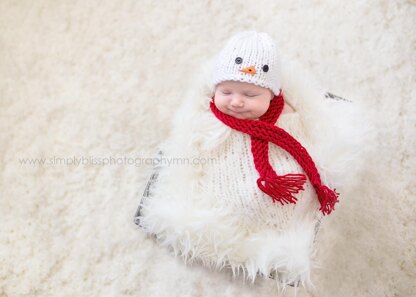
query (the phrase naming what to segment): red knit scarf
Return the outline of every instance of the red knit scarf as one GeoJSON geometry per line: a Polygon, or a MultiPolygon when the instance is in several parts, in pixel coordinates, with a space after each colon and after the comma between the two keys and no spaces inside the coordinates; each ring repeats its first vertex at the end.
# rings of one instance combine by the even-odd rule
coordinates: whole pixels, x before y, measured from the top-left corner
{"type": "Polygon", "coordinates": [[[210,104],[211,110],[218,119],[231,128],[247,134],[251,136],[251,151],[253,155],[255,167],[260,176],[257,181],[257,185],[263,192],[271,197],[274,202],[279,201],[282,205],[286,203],[297,203],[297,198],[292,195],[304,189],[303,185],[306,181],[305,175],[301,174],[288,174],[281,176],[277,175],[269,163],[268,148],[268,141],[282,148],[291,154],[296,161],[301,165],[308,177],[315,190],[321,206],[320,209],[324,215],[331,213],[339,195],[336,191],[336,189],[332,190],[321,183],[321,179],[314,162],[306,150],[300,143],[284,130],[275,124],[283,109],[284,103],[282,92],[280,94],[272,99],[269,108],[266,113],[259,118],[259,120],[239,119],[221,112],[214,104],[214,96],[210,104]]]}

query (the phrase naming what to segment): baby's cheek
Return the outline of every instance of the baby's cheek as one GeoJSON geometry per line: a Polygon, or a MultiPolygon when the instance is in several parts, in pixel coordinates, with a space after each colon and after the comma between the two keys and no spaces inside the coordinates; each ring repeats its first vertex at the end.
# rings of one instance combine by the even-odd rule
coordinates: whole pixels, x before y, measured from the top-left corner
{"type": "Polygon", "coordinates": [[[268,109],[269,105],[268,103],[263,101],[260,101],[256,103],[256,110],[259,114],[263,115],[262,114],[266,113],[266,112],[268,109]]]}
{"type": "Polygon", "coordinates": [[[265,112],[269,109],[270,105],[270,102],[269,102],[267,103],[266,104],[264,109],[265,111],[263,112],[265,112]]]}
{"type": "Polygon", "coordinates": [[[262,114],[262,110],[258,108],[260,107],[258,106],[252,106],[250,109],[250,113],[252,116],[257,118],[261,116],[262,114]]]}
{"type": "Polygon", "coordinates": [[[214,103],[217,108],[218,109],[222,112],[226,112],[227,111],[226,106],[226,102],[223,100],[221,99],[217,100],[217,98],[214,102],[214,103]]]}

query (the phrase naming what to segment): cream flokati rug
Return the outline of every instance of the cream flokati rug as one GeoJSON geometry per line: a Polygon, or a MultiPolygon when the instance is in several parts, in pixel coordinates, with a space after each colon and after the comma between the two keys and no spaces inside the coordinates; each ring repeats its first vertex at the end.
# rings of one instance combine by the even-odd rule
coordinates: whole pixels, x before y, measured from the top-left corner
{"type": "MultiPolygon", "coordinates": [[[[251,285],[232,281],[226,273],[211,271],[197,266],[189,267],[158,246],[137,229],[132,219],[152,168],[151,159],[157,146],[169,134],[171,117],[180,104],[190,79],[201,63],[217,52],[233,32],[249,29],[268,32],[279,44],[282,52],[301,63],[333,93],[368,105],[378,131],[376,142],[377,150],[363,163],[365,175],[349,197],[344,197],[319,234],[320,247],[317,257],[322,266],[312,277],[319,292],[314,296],[416,296],[416,195],[415,124],[416,106],[415,79],[416,5],[414,1],[215,1],[34,1],[0,1],[0,163],[1,167],[0,188],[0,296],[274,296],[277,292],[273,282],[259,281],[251,285]]],[[[297,296],[309,296],[300,290],[297,296]]]]}

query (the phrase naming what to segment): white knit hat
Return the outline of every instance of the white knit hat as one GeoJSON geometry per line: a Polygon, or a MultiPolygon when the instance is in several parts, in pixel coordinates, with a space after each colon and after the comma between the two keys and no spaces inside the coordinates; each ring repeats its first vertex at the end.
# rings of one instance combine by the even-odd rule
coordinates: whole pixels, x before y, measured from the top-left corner
{"type": "Polygon", "coordinates": [[[252,31],[251,30],[237,33],[230,38],[223,49],[219,52],[215,58],[215,71],[212,84],[216,85],[224,81],[229,80],[246,82],[270,89],[275,95],[279,95],[280,83],[280,60],[279,53],[275,44],[272,39],[267,33],[252,31]]]}

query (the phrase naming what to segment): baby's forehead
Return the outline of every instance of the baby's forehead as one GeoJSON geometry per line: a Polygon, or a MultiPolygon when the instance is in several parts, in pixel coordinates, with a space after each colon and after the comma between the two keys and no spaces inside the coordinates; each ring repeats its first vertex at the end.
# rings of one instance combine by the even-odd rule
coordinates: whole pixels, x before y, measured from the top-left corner
{"type": "Polygon", "coordinates": [[[252,83],[236,81],[224,81],[216,85],[216,88],[220,87],[221,88],[231,88],[238,89],[243,91],[248,90],[259,90],[268,89],[254,84],[252,83]]]}

